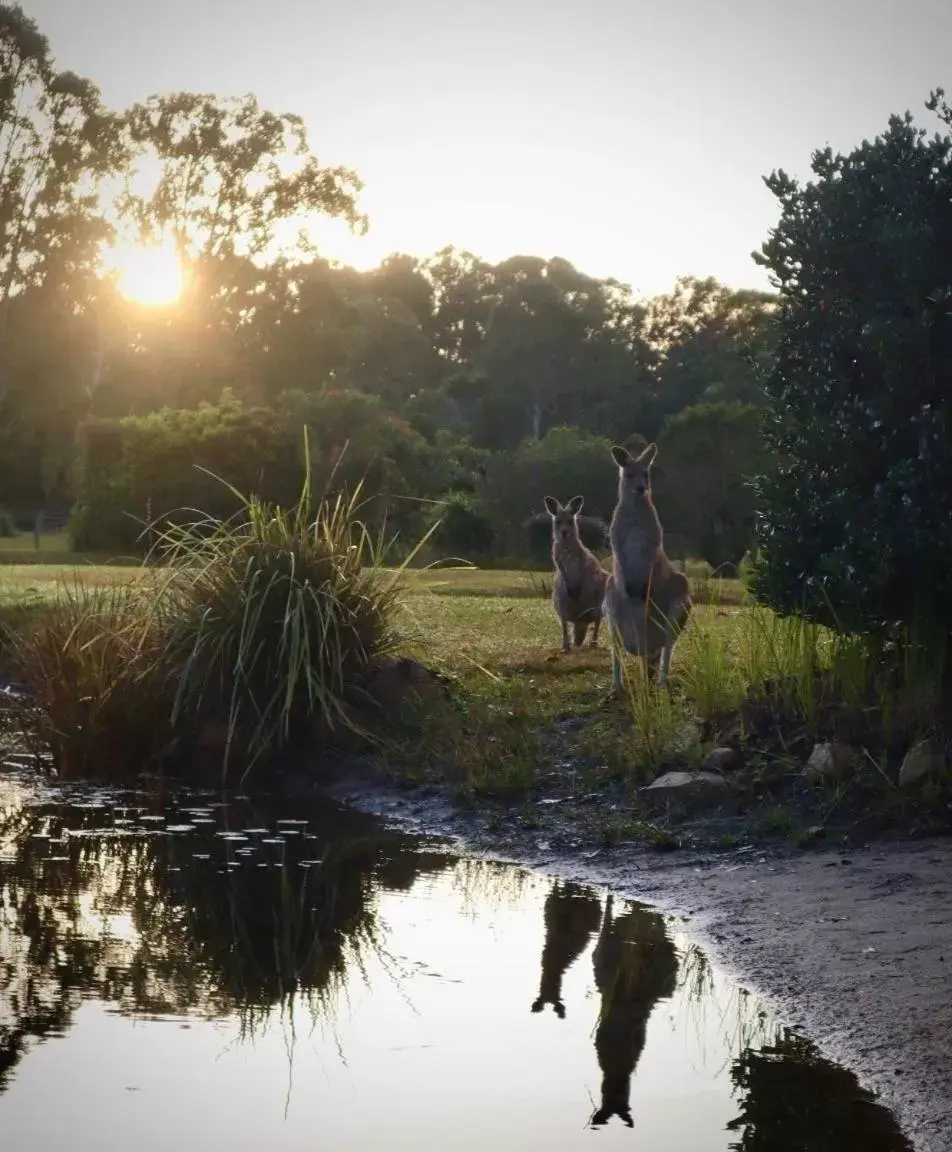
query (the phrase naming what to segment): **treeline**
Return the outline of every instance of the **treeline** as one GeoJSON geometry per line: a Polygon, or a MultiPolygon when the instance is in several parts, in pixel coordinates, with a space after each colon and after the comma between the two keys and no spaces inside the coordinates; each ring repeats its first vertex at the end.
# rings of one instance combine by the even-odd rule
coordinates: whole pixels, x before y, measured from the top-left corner
{"type": "Polygon", "coordinates": [[[0,503],[24,515],[43,507],[72,508],[76,544],[95,548],[132,547],[148,500],[156,515],[184,506],[218,508],[225,498],[200,468],[281,499],[301,481],[304,421],[311,427],[313,466],[348,484],[362,476],[380,514],[417,532],[439,501],[453,512],[441,545],[458,553],[524,556],[538,551],[538,530],[528,523],[549,490],[564,499],[581,491],[594,518],[610,513],[612,476],[607,443],[660,436],[665,443],[659,492],[669,530],[714,563],[737,562],[749,543],[751,520],[742,481],[758,460],[761,377],[770,363],[774,299],[762,293],[732,291],[715,281],[684,278],[665,296],[640,302],[623,283],[586,276],[565,260],[517,256],[495,265],[450,247],[425,260],[397,254],[369,273],[332,264],[318,256],[299,232],[315,216],[337,217],[363,228],[356,174],[318,162],[299,119],[262,110],[252,96],[236,100],[184,93],[158,96],[121,113],[105,108],[93,83],[56,69],[46,40],[18,6],[0,7],[0,503]],[[172,239],[188,274],[184,295],[173,306],[151,307],[126,299],[99,266],[103,245],[130,236],[172,239]]]}

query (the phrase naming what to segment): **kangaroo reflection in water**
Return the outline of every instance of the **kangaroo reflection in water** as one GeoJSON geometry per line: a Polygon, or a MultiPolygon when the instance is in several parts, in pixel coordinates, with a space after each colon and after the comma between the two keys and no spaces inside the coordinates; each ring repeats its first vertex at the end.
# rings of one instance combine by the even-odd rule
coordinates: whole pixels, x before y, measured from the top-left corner
{"type": "Polygon", "coordinates": [[[599,938],[593,954],[595,980],[601,997],[601,1007],[595,1041],[599,1065],[602,1071],[601,1104],[590,1118],[593,1126],[604,1125],[615,1114],[629,1127],[633,1127],[630,1105],[631,1079],[645,1044],[647,1020],[658,1001],[672,996],[675,991],[678,961],[676,951],[665,930],[663,919],[657,914],[631,904],[620,917],[614,917],[613,896],[608,895],[599,938]]]}
{"type": "Polygon", "coordinates": [[[601,915],[601,902],[591,891],[577,884],[555,882],[544,904],[545,942],[542,954],[539,993],[532,1005],[532,1012],[539,1013],[549,1003],[558,1017],[564,1019],[566,1012],[562,997],[562,984],[565,973],[586,948],[598,927],[601,915]]]}

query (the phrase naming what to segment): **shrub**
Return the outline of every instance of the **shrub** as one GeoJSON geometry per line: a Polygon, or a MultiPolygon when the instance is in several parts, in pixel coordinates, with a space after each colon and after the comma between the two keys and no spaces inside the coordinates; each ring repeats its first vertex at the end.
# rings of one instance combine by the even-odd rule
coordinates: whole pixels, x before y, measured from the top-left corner
{"type": "Polygon", "coordinates": [[[492,523],[473,496],[466,492],[454,491],[449,493],[445,501],[437,505],[433,514],[434,530],[430,540],[439,559],[455,558],[473,561],[487,558],[492,550],[495,535],[492,523]]]}
{"type": "Polygon", "coordinates": [[[311,472],[313,492],[332,496],[361,486],[365,498],[361,514],[364,521],[378,529],[384,522],[416,536],[423,520],[420,499],[438,495],[449,485],[456,465],[444,450],[429,444],[403,420],[386,410],[376,397],[338,390],[317,394],[290,392],[278,396],[273,407],[246,407],[226,391],[216,405],[203,404],[194,409],[164,410],[141,416],[91,422],[85,429],[79,498],[70,526],[74,548],[96,551],[146,549],[143,530],[149,504],[155,521],[181,520],[183,509],[197,509],[222,522],[242,510],[236,492],[250,492],[283,508],[294,505],[307,467],[311,472]],[[309,428],[309,461],[304,459],[301,448],[301,428],[309,428]],[[217,477],[226,476],[233,488],[219,483],[217,477]]]}
{"type": "Polygon", "coordinates": [[[549,545],[549,518],[544,515],[543,503],[545,495],[552,495],[565,503],[577,494],[584,497],[583,537],[590,546],[598,546],[599,521],[608,521],[614,506],[617,489],[617,471],[610,456],[611,440],[567,428],[554,428],[540,440],[526,440],[510,455],[495,455],[489,465],[485,499],[495,527],[497,543],[507,555],[526,555],[547,564],[549,545]]]}
{"type": "MultiPolygon", "coordinates": [[[[814,181],[803,186],[780,171],[766,181],[782,205],[780,221],[758,258],[772,273],[782,293],[776,364],[766,383],[774,408],[767,426],[769,447],[781,463],[760,485],[757,533],[761,551],[753,580],[757,596],[783,613],[801,612],[841,630],[896,635],[913,626],[948,635],[952,601],[952,451],[947,433],[952,421],[952,314],[945,291],[952,282],[952,141],[948,134],[927,138],[908,116],[891,118],[887,132],[843,157],[826,148],[813,156],[814,181]]],[[[950,126],[952,114],[939,93],[929,103],[950,126]]]]}

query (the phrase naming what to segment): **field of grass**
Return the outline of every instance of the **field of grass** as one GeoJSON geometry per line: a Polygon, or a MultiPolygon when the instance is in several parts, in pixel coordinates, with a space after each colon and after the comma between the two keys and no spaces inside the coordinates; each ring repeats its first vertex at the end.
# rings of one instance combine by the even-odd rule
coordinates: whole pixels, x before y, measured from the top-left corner
{"type": "MultiPolygon", "coordinates": [[[[696,767],[727,730],[734,731],[751,692],[769,684],[782,685],[781,711],[795,715],[801,728],[816,733],[834,694],[837,703],[868,704],[873,672],[866,658],[818,627],[779,618],[748,601],[741,582],[715,580],[703,572],[691,579],[696,605],[673,658],[670,692],[648,682],[639,661],[626,660],[627,686],[621,698],[609,699],[610,656],[604,631],[599,646],[560,652],[561,630],[550,601],[551,574],[458,567],[406,571],[397,625],[409,654],[453,680],[453,705],[444,713],[426,717],[420,738],[407,747],[388,747],[382,758],[394,773],[413,778],[438,768],[446,781],[467,795],[526,797],[560,762],[578,766],[583,786],[596,790],[606,781],[642,784],[667,767],[696,767]],[[834,682],[817,675],[835,664],[840,669],[834,682]]],[[[15,628],[37,617],[72,584],[105,591],[154,578],[150,569],[92,564],[73,557],[72,562],[8,564],[0,567],[0,619],[15,628]]],[[[802,751],[786,757],[795,773],[802,767],[802,751]]],[[[769,755],[785,757],[783,747],[769,755]]]]}

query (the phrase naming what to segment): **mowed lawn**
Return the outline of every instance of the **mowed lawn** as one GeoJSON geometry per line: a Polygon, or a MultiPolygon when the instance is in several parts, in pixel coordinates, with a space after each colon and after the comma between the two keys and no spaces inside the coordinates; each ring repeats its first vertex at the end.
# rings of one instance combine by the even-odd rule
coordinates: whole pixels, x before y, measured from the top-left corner
{"type": "MultiPolygon", "coordinates": [[[[688,702],[703,715],[741,700],[755,663],[754,649],[765,650],[760,627],[763,611],[741,606],[744,591],[738,581],[693,580],[697,602],[689,627],[679,643],[672,666],[673,697],[652,687],[647,695],[640,690],[620,711],[603,707],[611,680],[610,654],[604,628],[599,646],[561,652],[561,628],[551,603],[552,573],[454,568],[430,569],[404,572],[405,591],[399,624],[406,639],[406,651],[427,665],[451,676],[458,683],[460,712],[451,723],[436,722],[427,732],[434,756],[474,788],[503,793],[522,790],[552,758],[551,737],[563,717],[587,718],[584,728],[558,737],[562,753],[583,755],[611,773],[632,771],[632,765],[654,765],[683,743],[688,702]],[[635,737],[623,713],[636,709],[635,737]]],[[[71,563],[8,563],[0,565],[0,617],[15,629],[77,582],[89,587],[119,587],[153,579],[153,569],[89,563],[74,557],[71,563]]],[[[645,683],[636,663],[627,662],[633,685],[645,683]]]]}
{"type": "MultiPolygon", "coordinates": [[[[434,568],[404,572],[406,593],[401,624],[407,636],[409,650],[420,659],[465,680],[532,674],[562,697],[588,692],[606,679],[610,665],[604,629],[599,650],[573,651],[567,658],[560,653],[561,629],[551,604],[552,573],[466,568],[434,568]]],[[[96,587],[120,586],[151,578],[149,570],[136,566],[96,564],[76,558],[70,563],[0,563],[0,608],[52,600],[78,581],[96,587]]],[[[701,580],[693,582],[698,603],[674,661],[673,675],[695,663],[700,655],[709,664],[712,639],[725,655],[737,647],[743,590],[738,581],[701,580]]]]}

